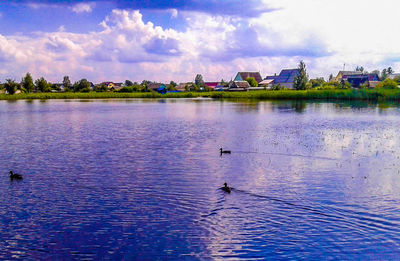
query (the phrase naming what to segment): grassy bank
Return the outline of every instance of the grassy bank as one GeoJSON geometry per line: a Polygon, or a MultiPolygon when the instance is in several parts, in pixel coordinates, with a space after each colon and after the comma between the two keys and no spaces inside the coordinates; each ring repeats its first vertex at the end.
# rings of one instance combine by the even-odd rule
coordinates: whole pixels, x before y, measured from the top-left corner
{"type": "Polygon", "coordinates": [[[271,91],[232,92],[189,92],[161,94],[152,92],[146,93],[129,93],[107,92],[73,93],[37,93],[12,95],[0,94],[0,100],[41,99],[96,99],[119,98],[182,98],[209,97],[219,99],[224,98],[270,100],[280,100],[284,99],[291,100],[354,100],[377,101],[400,101],[400,89],[375,89],[371,90],[365,89],[360,90],[315,90],[295,91],[291,90],[271,91]]]}

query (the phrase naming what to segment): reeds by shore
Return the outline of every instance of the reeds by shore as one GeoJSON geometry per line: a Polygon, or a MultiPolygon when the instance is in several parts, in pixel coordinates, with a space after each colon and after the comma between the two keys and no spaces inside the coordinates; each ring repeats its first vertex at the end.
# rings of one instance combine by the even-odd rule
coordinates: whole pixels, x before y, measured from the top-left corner
{"type": "Polygon", "coordinates": [[[207,97],[218,99],[224,98],[270,100],[355,100],[378,101],[400,101],[400,89],[362,89],[358,90],[354,89],[348,89],[344,90],[338,89],[333,90],[308,90],[300,91],[290,90],[268,91],[231,92],[187,92],[160,94],[153,92],[122,93],[116,92],[97,92],[81,93],[77,92],[59,93],[40,93],[20,94],[12,95],[0,94],[0,100],[19,100],[42,99],[97,99],[120,98],[184,98],[207,97]]]}

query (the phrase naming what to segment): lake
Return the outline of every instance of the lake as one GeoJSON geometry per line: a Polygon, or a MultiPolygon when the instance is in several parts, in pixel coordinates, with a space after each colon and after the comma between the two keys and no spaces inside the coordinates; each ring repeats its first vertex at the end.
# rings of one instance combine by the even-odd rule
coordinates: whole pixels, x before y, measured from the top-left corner
{"type": "Polygon", "coordinates": [[[196,99],[149,99],[113,100],[94,100],[0,101],[0,242],[0,259],[22,259],[26,260],[49,259],[161,260],[226,259],[260,260],[271,259],[300,259],[379,260],[398,259],[400,254],[400,106],[395,104],[279,102],[196,99]],[[23,181],[11,181],[8,175],[9,170],[22,174],[23,181]],[[219,189],[226,181],[234,190],[229,194],[219,189]],[[219,147],[230,150],[233,154],[220,156],[219,147]]]}

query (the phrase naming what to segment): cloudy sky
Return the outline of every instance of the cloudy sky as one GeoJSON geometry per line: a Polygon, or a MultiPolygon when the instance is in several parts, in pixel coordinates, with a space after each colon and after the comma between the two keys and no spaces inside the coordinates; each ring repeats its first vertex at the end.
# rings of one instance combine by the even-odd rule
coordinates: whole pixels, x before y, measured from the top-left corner
{"type": "Polygon", "coordinates": [[[400,26],[398,15],[400,0],[383,0],[371,2],[363,0],[173,0],[108,1],[16,0],[2,0],[0,6],[0,81],[10,78],[18,80],[27,72],[31,72],[34,78],[43,77],[54,82],[60,82],[65,74],[75,81],[85,77],[95,83],[108,80],[121,82],[127,79],[140,82],[144,79],[165,82],[172,80],[179,82],[192,81],[197,73],[202,74],[206,81],[229,80],[239,71],[260,71],[263,77],[277,73],[283,68],[295,68],[300,60],[305,60],[310,77],[327,76],[331,73],[336,74],[345,64],[348,71],[359,65],[370,71],[391,66],[400,73],[400,36],[396,31],[400,26]]]}

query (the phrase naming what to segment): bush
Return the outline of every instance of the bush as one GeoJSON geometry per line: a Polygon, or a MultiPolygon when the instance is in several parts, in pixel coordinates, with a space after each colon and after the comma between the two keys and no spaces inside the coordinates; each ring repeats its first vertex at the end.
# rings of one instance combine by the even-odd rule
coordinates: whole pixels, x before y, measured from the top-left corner
{"type": "Polygon", "coordinates": [[[134,92],[134,90],[132,86],[124,86],[126,87],[122,87],[119,91],[119,92],[124,93],[130,93],[134,92]]]}
{"type": "Polygon", "coordinates": [[[386,89],[397,89],[398,87],[398,82],[394,80],[388,78],[378,84],[377,87],[377,88],[386,89]]]}
{"type": "Polygon", "coordinates": [[[87,93],[91,91],[91,88],[90,87],[86,87],[82,89],[81,88],[80,92],[85,93],[87,93]]]}

